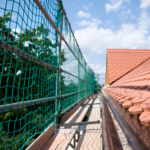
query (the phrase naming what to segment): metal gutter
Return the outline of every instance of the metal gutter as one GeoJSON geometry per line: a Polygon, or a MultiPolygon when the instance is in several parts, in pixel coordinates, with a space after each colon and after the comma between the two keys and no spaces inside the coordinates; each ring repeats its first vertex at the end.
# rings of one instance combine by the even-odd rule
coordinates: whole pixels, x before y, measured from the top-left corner
{"type": "MultiPolygon", "coordinates": [[[[119,111],[117,105],[116,106],[113,102],[113,99],[105,92],[103,90],[103,93],[105,97],[105,99],[112,112],[121,128],[123,131],[128,141],[128,145],[129,145],[133,148],[131,149],[138,150],[146,150],[148,149],[139,137],[143,136],[140,134],[140,130],[139,129],[139,134],[136,134],[133,130],[129,125],[128,122],[126,122],[124,118],[126,117],[124,116],[122,116],[119,111]]],[[[142,139],[144,140],[144,135],[142,139]]],[[[126,115],[125,113],[124,115],[126,115]]]]}
{"type": "Polygon", "coordinates": [[[119,138],[117,131],[110,113],[108,109],[108,107],[105,99],[103,95],[102,97],[103,109],[103,131],[104,129],[103,134],[103,141],[104,149],[107,150],[123,150],[120,139],[119,138]]]}

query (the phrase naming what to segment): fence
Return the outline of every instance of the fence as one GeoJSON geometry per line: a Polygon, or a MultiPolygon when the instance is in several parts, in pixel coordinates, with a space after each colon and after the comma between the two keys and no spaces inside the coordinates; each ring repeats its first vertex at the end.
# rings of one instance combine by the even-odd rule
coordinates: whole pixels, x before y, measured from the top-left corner
{"type": "Polygon", "coordinates": [[[86,62],[81,52],[73,33],[61,1],[59,0],[5,0],[1,2],[0,9],[0,149],[11,149],[13,150],[24,149],[41,133],[54,121],[57,126],[57,118],[60,113],[64,113],[70,106],[75,105],[94,92],[95,84],[96,83],[95,74],[86,62]]]}

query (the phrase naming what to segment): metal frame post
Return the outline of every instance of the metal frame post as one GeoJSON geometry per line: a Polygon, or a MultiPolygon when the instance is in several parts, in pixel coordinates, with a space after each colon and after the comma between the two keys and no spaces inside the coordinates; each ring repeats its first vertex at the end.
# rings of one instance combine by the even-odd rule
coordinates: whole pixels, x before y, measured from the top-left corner
{"type": "Polygon", "coordinates": [[[80,78],[79,80],[80,74],[80,67],[79,58],[80,60],[79,56],[81,56],[79,54],[80,52],[78,48],[78,104],[80,101],[80,94],[79,96],[80,90],[80,78]]]}
{"type": "Polygon", "coordinates": [[[98,93],[98,79],[99,75],[97,73],[97,95],[98,93]]]}
{"type": "MultiPolygon", "coordinates": [[[[99,75],[99,86],[100,84],[100,73],[99,75]]],[[[98,88],[99,90],[100,92],[100,87],[98,88]]]]}
{"type": "MultiPolygon", "coordinates": [[[[55,122],[56,124],[55,125],[57,129],[58,119],[58,103],[59,105],[58,101],[59,91],[60,90],[59,83],[60,73],[61,73],[59,69],[57,70],[56,85],[56,92],[55,107],[55,122]]],[[[58,56],[59,54],[58,59],[58,68],[60,68],[60,63],[61,51],[62,39],[60,35],[59,48],[58,56]]],[[[61,12],[62,14],[61,18],[60,31],[62,34],[63,22],[63,12],[61,12]]]]}
{"type": "Polygon", "coordinates": [[[57,70],[56,81],[56,89],[55,96],[56,94],[55,105],[55,126],[57,129],[57,119],[58,113],[57,115],[58,109],[58,104],[57,106],[58,102],[58,82],[59,84],[58,77],[59,79],[58,75],[59,77],[58,72],[57,70]]]}
{"type": "MultiPolygon", "coordinates": [[[[61,56],[61,52],[62,40],[60,36],[60,40],[59,51],[59,69],[60,67],[60,62],[61,56]]],[[[62,10],[61,22],[60,29],[61,34],[62,33],[63,27],[63,14],[64,14],[62,10]]],[[[58,82],[61,83],[61,73],[59,70],[59,75],[60,81],[58,82]]],[[[58,94],[60,92],[60,88],[61,84],[60,83],[60,87],[58,83],[59,90],[58,88],[58,94]]],[[[62,98],[62,94],[61,92],[61,96],[62,98]]],[[[62,99],[60,99],[61,101],[62,103],[62,99]]]]}
{"type": "MultiPolygon", "coordinates": [[[[86,80],[86,63],[85,63],[85,80],[86,80]]],[[[85,91],[87,91],[87,88],[86,88],[86,82],[85,82],[85,91]]],[[[86,94],[87,94],[87,93],[86,94]]],[[[87,95],[86,95],[87,96],[87,95]]]]}

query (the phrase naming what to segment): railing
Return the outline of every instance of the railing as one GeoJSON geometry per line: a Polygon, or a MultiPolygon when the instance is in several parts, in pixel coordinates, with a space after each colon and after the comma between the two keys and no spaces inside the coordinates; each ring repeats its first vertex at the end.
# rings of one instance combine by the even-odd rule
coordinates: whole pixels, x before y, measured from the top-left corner
{"type": "Polygon", "coordinates": [[[86,62],[81,52],[72,30],[61,1],[59,0],[33,0],[5,0],[1,2],[0,9],[0,149],[9,149],[16,150],[25,148],[54,121],[57,127],[57,121],[58,115],[63,113],[74,105],[78,103],[88,96],[94,93],[96,78],[95,74],[86,62]]]}

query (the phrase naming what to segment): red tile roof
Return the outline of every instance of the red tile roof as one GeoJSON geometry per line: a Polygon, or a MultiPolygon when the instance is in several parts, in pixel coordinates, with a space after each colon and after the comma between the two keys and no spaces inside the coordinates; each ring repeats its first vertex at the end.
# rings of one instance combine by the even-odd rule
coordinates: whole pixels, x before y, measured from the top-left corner
{"type": "Polygon", "coordinates": [[[133,115],[137,115],[138,114],[141,116],[138,118],[142,124],[146,126],[150,126],[150,51],[148,50],[107,50],[107,57],[109,73],[110,81],[112,84],[104,90],[119,104],[123,106],[119,108],[127,108],[129,113],[133,115]],[[115,81],[114,83],[111,82],[115,81]]]}
{"type": "MultiPolygon", "coordinates": [[[[140,50],[122,49],[107,49],[107,63],[109,80],[109,84],[110,84],[124,75],[136,67],[140,64],[147,60],[149,57],[150,59],[150,50],[140,50]]],[[[106,71],[107,73],[107,70],[106,71]]]]}

